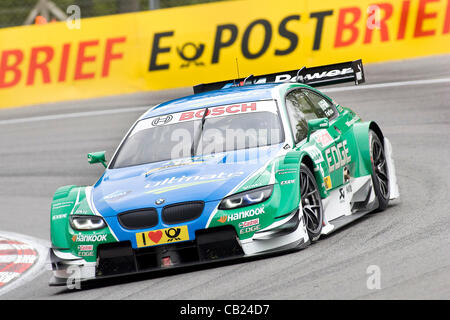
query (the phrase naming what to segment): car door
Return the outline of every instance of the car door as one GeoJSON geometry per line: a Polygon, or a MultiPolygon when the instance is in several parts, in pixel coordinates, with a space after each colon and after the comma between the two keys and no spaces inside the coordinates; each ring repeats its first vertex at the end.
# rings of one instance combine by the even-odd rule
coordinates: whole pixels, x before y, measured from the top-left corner
{"type": "MultiPolygon", "coordinates": [[[[307,122],[310,120],[325,117],[308,98],[305,89],[299,88],[288,92],[286,96],[286,107],[288,111],[290,123],[293,133],[296,145],[302,144],[305,140],[307,136],[308,130],[307,122]]],[[[318,161],[321,159],[325,159],[325,151],[336,145],[333,137],[330,135],[327,129],[323,129],[315,132],[310,136],[314,144],[306,149],[311,156],[316,155],[313,161],[318,161]]],[[[324,188],[327,190],[331,190],[335,186],[333,183],[334,178],[328,172],[328,168],[326,168],[326,162],[322,161],[317,163],[324,179],[324,188]]],[[[335,172],[333,175],[337,175],[335,172]]]]}
{"type": "Polygon", "coordinates": [[[330,190],[338,188],[344,184],[343,173],[347,161],[346,142],[342,141],[342,130],[335,125],[339,115],[333,103],[327,98],[311,90],[303,88],[293,90],[286,95],[286,104],[290,118],[291,125],[294,135],[295,142],[298,144],[306,138],[307,134],[307,122],[312,119],[323,118],[328,118],[330,122],[330,128],[319,130],[313,133],[311,137],[315,142],[328,166],[328,173],[325,177],[326,190],[330,190]]]}
{"type": "Polygon", "coordinates": [[[351,191],[352,192],[350,184],[350,175],[352,164],[356,159],[352,159],[349,150],[350,147],[347,141],[345,133],[347,132],[348,128],[342,120],[334,105],[329,99],[314,91],[305,89],[304,92],[310,103],[314,105],[314,108],[318,117],[327,117],[330,122],[330,126],[327,130],[335,142],[324,150],[324,159],[328,166],[328,170],[332,181],[333,187],[332,189],[338,189],[338,194],[339,202],[343,203],[348,202],[351,191]]]}

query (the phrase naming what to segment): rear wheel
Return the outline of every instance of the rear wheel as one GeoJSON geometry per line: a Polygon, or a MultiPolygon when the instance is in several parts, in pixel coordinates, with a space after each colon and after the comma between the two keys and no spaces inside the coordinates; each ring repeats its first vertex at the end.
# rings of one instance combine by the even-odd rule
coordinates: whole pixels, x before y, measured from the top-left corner
{"type": "Polygon", "coordinates": [[[385,153],[384,145],[380,139],[374,131],[370,130],[369,134],[372,166],[372,180],[375,193],[379,203],[378,211],[382,211],[387,207],[389,200],[390,193],[389,184],[389,177],[385,153]]]}
{"type": "Polygon", "coordinates": [[[301,164],[300,173],[300,195],[304,220],[308,234],[311,240],[315,240],[320,234],[322,229],[323,221],[323,208],[320,194],[315,178],[313,174],[310,170],[305,164],[301,164]]]}

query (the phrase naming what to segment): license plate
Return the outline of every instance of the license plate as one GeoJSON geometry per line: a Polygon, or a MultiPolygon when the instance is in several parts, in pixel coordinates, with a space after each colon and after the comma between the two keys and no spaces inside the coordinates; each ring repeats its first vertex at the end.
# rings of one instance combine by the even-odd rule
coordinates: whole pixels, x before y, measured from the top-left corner
{"type": "Polygon", "coordinates": [[[138,233],[136,235],[137,247],[145,247],[163,244],[168,244],[176,242],[181,241],[189,240],[189,235],[187,226],[178,226],[180,227],[175,227],[163,229],[149,231],[138,233]]]}

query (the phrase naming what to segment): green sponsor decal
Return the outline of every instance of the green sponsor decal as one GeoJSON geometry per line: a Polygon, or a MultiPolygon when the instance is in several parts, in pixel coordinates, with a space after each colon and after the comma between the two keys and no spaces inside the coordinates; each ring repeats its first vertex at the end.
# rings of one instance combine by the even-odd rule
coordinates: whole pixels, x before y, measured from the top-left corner
{"type": "Polygon", "coordinates": [[[51,208],[51,236],[52,246],[57,248],[66,249],[74,255],[84,259],[88,262],[95,262],[96,258],[97,246],[102,243],[116,242],[115,238],[111,233],[108,227],[99,230],[87,231],[76,231],[71,228],[69,220],[71,215],[94,215],[89,206],[86,199],[85,187],[77,187],[71,186],[58,189],[55,195],[51,208]]]}

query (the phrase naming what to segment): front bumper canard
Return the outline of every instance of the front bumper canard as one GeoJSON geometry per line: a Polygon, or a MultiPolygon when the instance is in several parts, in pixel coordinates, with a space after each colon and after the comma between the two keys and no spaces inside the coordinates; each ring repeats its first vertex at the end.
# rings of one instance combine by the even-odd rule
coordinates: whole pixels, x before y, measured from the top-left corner
{"type": "Polygon", "coordinates": [[[96,262],[87,262],[83,259],[73,255],[73,254],[65,252],[55,248],[50,248],[49,258],[53,272],[53,276],[50,280],[49,285],[54,286],[67,285],[81,279],[86,280],[93,279],[95,278],[96,262]]]}

